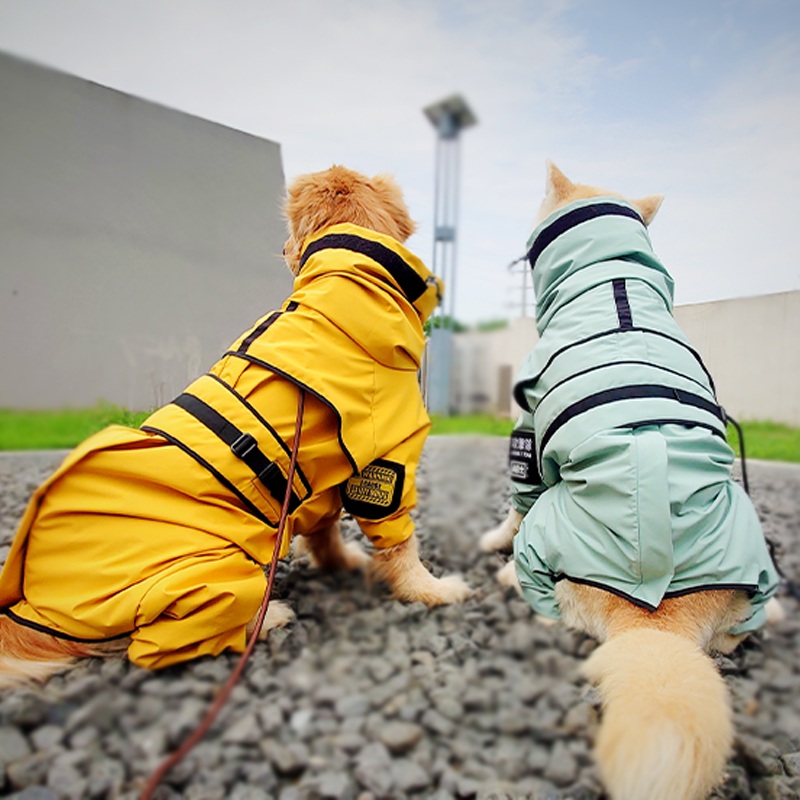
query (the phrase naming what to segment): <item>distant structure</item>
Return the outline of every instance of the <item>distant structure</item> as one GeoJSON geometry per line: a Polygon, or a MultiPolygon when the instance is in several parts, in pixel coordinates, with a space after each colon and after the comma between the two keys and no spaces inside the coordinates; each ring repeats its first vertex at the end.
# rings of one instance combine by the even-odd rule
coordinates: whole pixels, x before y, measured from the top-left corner
{"type": "Polygon", "coordinates": [[[0,53],[0,373],[0,407],[25,409],[92,406],[101,400],[142,411],[170,401],[194,378],[209,368],[242,331],[283,302],[293,283],[280,255],[285,237],[280,206],[285,189],[280,145],[0,53]]]}
{"type": "Polygon", "coordinates": [[[462,97],[456,94],[423,109],[424,113],[437,131],[437,140],[434,193],[434,246],[432,264],[432,271],[445,281],[445,298],[431,321],[431,333],[426,362],[425,390],[427,408],[432,413],[449,415],[452,410],[451,388],[453,351],[452,328],[456,280],[456,253],[460,160],[460,131],[477,123],[477,118],[462,97]]]}

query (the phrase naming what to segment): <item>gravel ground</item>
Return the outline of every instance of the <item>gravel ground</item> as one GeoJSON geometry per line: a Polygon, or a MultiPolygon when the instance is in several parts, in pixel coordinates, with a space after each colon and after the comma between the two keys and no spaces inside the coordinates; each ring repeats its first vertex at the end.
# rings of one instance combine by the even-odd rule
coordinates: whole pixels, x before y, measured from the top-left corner
{"type": "MultiPolygon", "coordinates": [[[[478,551],[479,534],[500,521],[506,512],[505,439],[436,437],[428,441],[419,475],[420,502],[416,514],[423,554],[434,573],[460,572],[476,591],[463,606],[428,609],[420,604],[404,605],[389,599],[382,587],[367,587],[360,575],[322,575],[301,561],[281,565],[275,591],[297,611],[297,621],[257,647],[244,676],[210,733],[167,778],[156,797],[198,800],[335,800],[491,798],[603,798],[590,753],[598,718],[597,695],[580,680],[579,663],[595,646],[592,640],[559,627],[537,625],[525,603],[493,581],[503,558],[478,551]]],[[[0,694],[0,795],[26,800],[66,798],[136,798],[153,769],[193,730],[236,662],[232,655],[150,673],[120,660],[88,660],[37,690],[15,690],[0,694]]],[[[782,592],[788,619],[718,663],[732,691],[738,732],[735,753],[716,798],[800,798],[800,621],[796,599],[782,592]]],[[[768,535],[776,541],[783,572],[800,583],[800,468],[749,463],[753,496],[768,535]]],[[[0,453],[0,559],[31,492],[64,456],[63,451],[25,455],[0,453]]],[[[346,537],[361,536],[349,520],[346,537]]]]}

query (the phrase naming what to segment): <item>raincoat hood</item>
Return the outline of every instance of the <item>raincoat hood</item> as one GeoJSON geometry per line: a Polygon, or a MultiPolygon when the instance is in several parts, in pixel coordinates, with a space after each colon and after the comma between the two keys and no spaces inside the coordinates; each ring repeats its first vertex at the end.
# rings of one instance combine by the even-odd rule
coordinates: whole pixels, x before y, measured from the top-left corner
{"type": "Polygon", "coordinates": [[[537,304],[537,326],[540,336],[553,314],[579,294],[609,280],[630,278],[644,281],[660,294],[670,312],[673,305],[674,281],[654,252],[647,229],[633,205],[618,197],[600,197],[574,202],[550,215],[535,228],[527,243],[528,258],[533,272],[533,283],[537,304]],[[600,266],[600,262],[614,262],[606,266],[600,266]]]}
{"type": "Polygon", "coordinates": [[[351,224],[339,224],[320,231],[306,240],[292,299],[319,312],[356,342],[381,364],[396,369],[419,370],[424,346],[423,326],[443,295],[443,284],[419,259],[394,238],[351,224]],[[371,313],[358,313],[355,309],[370,309],[371,313]]]}

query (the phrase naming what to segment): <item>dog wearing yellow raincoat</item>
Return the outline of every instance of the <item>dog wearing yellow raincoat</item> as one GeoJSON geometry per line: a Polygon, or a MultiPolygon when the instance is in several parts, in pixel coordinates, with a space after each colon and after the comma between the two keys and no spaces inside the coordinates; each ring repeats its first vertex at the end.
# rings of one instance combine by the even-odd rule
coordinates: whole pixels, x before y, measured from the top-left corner
{"type": "MultiPolygon", "coordinates": [[[[153,413],[138,430],[113,425],[82,443],[35,493],[24,515],[0,578],[0,685],[45,677],[78,657],[123,651],[138,666],[158,668],[226,650],[243,651],[266,586],[264,568],[273,556],[280,510],[285,496],[300,391],[307,396],[281,557],[288,553],[291,536],[300,533],[315,565],[332,570],[365,567],[378,579],[387,581],[398,599],[435,605],[462,601],[470,591],[457,575],[436,579],[420,564],[410,510],[416,505],[415,472],[430,425],[419,390],[418,375],[424,344],[423,324],[441,298],[442,284],[402,243],[415,229],[397,184],[386,175],[369,178],[336,165],[330,170],[300,177],[289,188],[286,212],[290,234],[283,254],[295,277],[294,290],[281,309],[262,318],[238,339],[208,373],[195,380],[176,400],[153,413]],[[338,528],[342,508],[351,513],[376,550],[372,558],[355,543],[344,544],[338,528]]],[[[292,619],[288,607],[276,601],[271,606],[261,633],[292,619]]]]}

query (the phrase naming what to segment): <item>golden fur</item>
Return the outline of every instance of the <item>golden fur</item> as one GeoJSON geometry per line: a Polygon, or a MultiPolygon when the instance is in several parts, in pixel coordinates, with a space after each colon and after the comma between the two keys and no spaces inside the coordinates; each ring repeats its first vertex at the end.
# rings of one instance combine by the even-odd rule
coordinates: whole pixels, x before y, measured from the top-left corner
{"type": "MultiPolygon", "coordinates": [[[[584,664],[584,675],[600,689],[604,712],[595,750],[600,774],[612,800],[703,800],[720,780],[733,742],[732,718],[727,688],[707,652],[731,652],[743,637],[732,636],[727,632],[750,613],[746,593],[736,590],[700,591],[664,600],[654,613],[601,589],[563,580],[556,585],[556,597],[565,625],[592,635],[603,643],[584,664]]],[[[551,162],[547,164],[546,195],[535,224],[574,200],[619,194],[602,189],[573,183],[551,162]]],[[[510,550],[523,517],[512,508],[503,524],[483,535],[480,545],[483,550],[510,550]]],[[[649,226],[664,197],[652,195],[640,200],[630,200],[649,226]]],[[[505,585],[519,587],[513,562],[498,572],[498,579],[505,585]]]]}
{"type": "MultiPolygon", "coordinates": [[[[398,184],[389,175],[378,175],[371,178],[340,166],[334,166],[328,170],[298,177],[289,187],[285,210],[289,233],[284,250],[286,262],[293,274],[297,274],[304,243],[308,237],[329,226],[340,223],[351,223],[405,241],[417,227],[410,216],[398,184]]],[[[327,570],[350,570],[365,568],[371,579],[386,581],[397,598],[406,601],[420,601],[432,606],[463,601],[471,591],[457,575],[436,579],[419,561],[416,535],[396,546],[376,553],[372,558],[355,543],[343,543],[337,520],[295,541],[295,555],[310,555],[312,565],[327,570]]],[[[125,651],[129,643],[127,639],[108,643],[94,644],[69,641],[15,623],[7,617],[0,616],[0,689],[29,681],[42,680],[70,665],[76,658],[117,654],[125,651]]],[[[281,601],[272,601],[259,634],[262,639],[271,628],[283,626],[292,621],[295,613],[281,601]]],[[[248,626],[248,636],[254,632],[255,617],[248,626]]]]}

